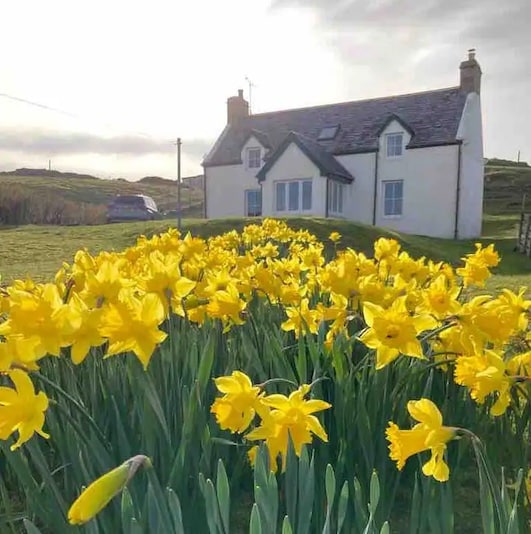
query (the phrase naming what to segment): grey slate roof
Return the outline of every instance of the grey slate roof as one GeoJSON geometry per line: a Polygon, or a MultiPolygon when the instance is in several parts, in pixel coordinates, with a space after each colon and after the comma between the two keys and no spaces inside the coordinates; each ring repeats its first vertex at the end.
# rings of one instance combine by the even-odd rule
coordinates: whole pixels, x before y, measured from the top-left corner
{"type": "Polygon", "coordinates": [[[260,182],[265,180],[266,174],[285,150],[291,143],[295,143],[318,168],[323,176],[327,176],[335,178],[341,181],[349,183],[353,181],[353,177],[349,171],[340,163],[336,160],[334,156],[321,145],[295,132],[290,132],[281,144],[267,160],[256,176],[260,182]]]}
{"type": "Polygon", "coordinates": [[[241,150],[246,141],[254,134],[260,142],[266,141],[272,151],[276,150],[291,132],[295,132],[315,143],[322,128],[339,124],[340,128],[335,138],[329,141],[318,141],[320,145],[328,152],[335,155],[353,153],[372,152],[377,149],[379,132],[392,116],[396,117],[414,133],[407,148],[453,144],[457,143],[456,136],[466,98],[466,94],[456,87],[397,96],[296,109],[252,115],[228,126],[222,137],[203,163],[206,166],[228,165],[241,163],[241,150]]]}

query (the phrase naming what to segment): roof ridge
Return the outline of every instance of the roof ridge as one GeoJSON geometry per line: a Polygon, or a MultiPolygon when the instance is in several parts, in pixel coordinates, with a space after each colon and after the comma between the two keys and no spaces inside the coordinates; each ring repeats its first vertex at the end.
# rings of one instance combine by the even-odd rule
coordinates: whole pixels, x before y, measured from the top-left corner
{"type": "Polygon", "coordinates": [[[356,100],[345,101],[341,102],[301,107],[284,109],[253,114],[248,117],[250,119],[257,117],[264,117],[276,114],[294,111],[305,111],[329,107],[355,104],[397,98],[401,98],[425,94],[441,92],[452,90],[456,90],[460,88],[459,86],[452,86],[443,88],[406,93],[396,95],[392,95],[356,100]]]}

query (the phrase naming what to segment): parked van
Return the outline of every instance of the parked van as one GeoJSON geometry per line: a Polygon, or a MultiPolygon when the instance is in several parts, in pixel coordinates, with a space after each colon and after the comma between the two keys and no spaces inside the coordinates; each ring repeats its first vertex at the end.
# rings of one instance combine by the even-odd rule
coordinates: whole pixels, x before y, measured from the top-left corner
{"type": "Polygon", "coordinates": [[[117,195],[108,206],[107,215],[107,222],[131,221],[136,220],[143,220],[141,221],[160,219],[161,215],[158,210],[157,205],[151,197],[139,194],[137,195],[117,195]]]}

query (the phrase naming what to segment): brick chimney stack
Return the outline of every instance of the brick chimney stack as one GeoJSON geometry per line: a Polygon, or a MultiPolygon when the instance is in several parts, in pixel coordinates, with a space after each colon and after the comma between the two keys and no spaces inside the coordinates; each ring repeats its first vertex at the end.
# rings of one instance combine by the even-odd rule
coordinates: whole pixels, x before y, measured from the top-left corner
{"type": "Polygon", "coordinates": [[[230,124],[238,121],[249,116],[249,103],[244,99],[243,94],[243,90],[239,88],[238,95],[229,97],[227,101],[227,122],[230,124]]]}
{"type": "Polygon", "coordinates": [[[481,87],[481,78],[482,72],[479,64],[475,58],[476,53],[475,49],[468,49],[468,59],[464,61],[460,64],[460,89],[466,93],[475,92],[479,95],[481,87]]]}

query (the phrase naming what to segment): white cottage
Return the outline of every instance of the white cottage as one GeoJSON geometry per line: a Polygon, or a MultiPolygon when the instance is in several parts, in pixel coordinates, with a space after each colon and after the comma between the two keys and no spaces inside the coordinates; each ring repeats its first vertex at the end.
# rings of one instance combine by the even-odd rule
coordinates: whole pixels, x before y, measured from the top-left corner
{"type": "Polygon", "coordinates": [[[228,98],[228,123],[203,163],[205,179],[205,209],[207,218],[266,216],[278,217],[295,216],[340,217],[367,224],[391,228],[402,232],[447,238],[475,238],[481,234],[484,177],[480,92],[481,70],[471,49],[468,58],[460,64],[460,86],[404,95],[250,115],[248,104],[240,90],[237,96],[228,98]]]}

